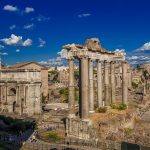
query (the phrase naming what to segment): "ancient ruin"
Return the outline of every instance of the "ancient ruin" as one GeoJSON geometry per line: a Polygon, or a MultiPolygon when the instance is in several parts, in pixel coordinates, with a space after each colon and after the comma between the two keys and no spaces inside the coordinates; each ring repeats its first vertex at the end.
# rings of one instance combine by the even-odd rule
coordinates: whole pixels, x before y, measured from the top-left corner
{"type": "MultiPolygon", "coordinates": [[[[122,99],[120,103],[128,105],[128,84],[127,63],[125,60],[125,53],[120,51],[116,52],[111,52],[103,48],[97,38],[87,39],[84,46],[77,44],[68,44],[63,46],[63,49],[60,54],[69,61],[69,115],[67,119],[67,136],[75,136],[81,138],[86,138],[86,139],[90,138],[88,131],[86,130],[90,125],[92,128],[92,121],[89,117],[89,114],[95,112],[94,106],[95,102],[94,96],[93,77],[93,67],[96,62],[97,70],[97,107],[109,106],[111,104],[116,102],[116,83],[122,83],[122,99]],[[79,60],[79,72],[80,76],[79,97],[79,119],[75,114],[75,103],[74,90],[75,86],[74,79],[74,63],[75,59],[79,60]],[[120,77],[116,79],[115,64],[119,63],[121,61],[122,73],[122,81],[120,81],[120,77]],[[78,126],[78,130],[77,127],[74,126],[78,126]]],[[[131,82],[131,79],[128,81],[131,82]]]]}
{"type": "Polygon", "coordinates": [[[0,70],[0,110],[1,114],[7,114],[26,115],[30,116],[34,114],[38,114],[41,113],[41,93],[40,95],[41,87],[41,75],[40,71],[32,69],[10,69],[6,68],[0,70]]]}

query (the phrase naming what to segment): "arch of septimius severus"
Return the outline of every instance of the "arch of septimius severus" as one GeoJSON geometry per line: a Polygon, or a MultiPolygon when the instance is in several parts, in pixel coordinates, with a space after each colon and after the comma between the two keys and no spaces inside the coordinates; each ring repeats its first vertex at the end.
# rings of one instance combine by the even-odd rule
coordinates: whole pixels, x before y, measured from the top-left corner
{"type": "MultiPolygon", "coordinates": [[[[89,114],[94,112],[94,86],[93,81],[94,83],[93,77],[94,79],[93,72],[93,64],[97,63],[96,64],[97,70],[97,98],[98,106],[96,107],[108,106],[112,103],[116,102],[116,80],[117,76],[115,72],[115,66],[116,62],[121,62],[122,82],[122,86],[121,84],[122,90],[122,103],[124,104],[128,104],[128,82],[127,67],[127,63],[125,60],[125,53],[120,51],[116,52],[112,52],[105,50],[107,49],[102,48],[97,38],[94,38],[87,40],[85,46],[84,46],[77,44],[72,44],[64,45],[62,50],[60,54],[69,61],[69,98],[68,96],[69,104],[69,116],[67,120],[67,134],[70,135],[79,136],[79,131],[84,131],[86,127],[86,123],[88,127],[90,122],[89,118],[89,114]],[[79,74],[80,78],[79,87],[79,114],[80,118],[77,119],[76,115],[75,117],[75,92],[74,67],[74,63],[75,59],[79,59],[79,74]],[[104,95],[103,93],[104,90],[104,95]]],[[[83,138],[87,138],[83,135],[87,135],[82,133],[83,138]]]]}

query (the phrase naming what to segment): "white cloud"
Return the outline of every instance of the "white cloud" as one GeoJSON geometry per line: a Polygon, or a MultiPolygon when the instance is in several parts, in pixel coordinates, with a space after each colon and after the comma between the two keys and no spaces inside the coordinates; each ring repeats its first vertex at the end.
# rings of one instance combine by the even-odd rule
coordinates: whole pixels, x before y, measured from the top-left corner
{"type": "Polygon", "coordinates": [[[131,56],[128,56],[127,59],[130,60],[135,60],[139,59],[139,56],[133,56],[135,55],[131,56]]]}
{"type": "Polygon", "coordinates": [[[135,52],[144,51],[150,51],[150,42],[145,43],[143,46],[142,46],[139,48],[135,50],[135,52]]]}
{"type": "Polygon", "coordinates": [[[39,63],[43,65],[52,66],[61,66],[66,64],[65,60],[60,57],[55,57],[57,58],[51,58],[46,61],[44,60],[40,61],[39,63]]]}
{"type": "Polygon", "coordinates": [[[8,53],[4,52],[3,53],[1,52],[0,51],[0,55],[8,55],[8,53]]]}
{"type": "Polygon", "coordinates": [[[40,22],[45,21],[49,21],[50,19],[50,17],[46,17],[40,14],[41,15],[36,16],[38,17],[32,18],[31,19],[32,22],[34,20],[40,22]]]}
{"type": "Polygon", "coordinates": [[[0,45],[0,49],[4,49],[5,47],[2,45],[0,45]]]}
{"type": "Polygon", "coordinates": [[[25,9],[25,13],[29,13],[34,12],[34,8],[30,7],[26,7],[25,9]]]}
{"type": "Polygon", "coordinates": [[[7,45],[20,45],[22,42],[22,36],[17,36],[13,34],[12,34],[10,38],[5,38],[0,40],[1,41],[5,43],[7,45]]]}
{"type": "Polygon", "coordinates": [[[27,47],[32,45],[32,40],[30,39],[25,40],[22,44],[23,46],[27,47]]]}
{"type": "Polygon", "coordinates": [[[26,39],[28,40],[23,41],[22,36],[17,36],[13,34],[12,33],[10,38],[6,38],[0,39],[0,41],[1,41],[7,45],[16,46],[25,46],[25,47],[33,45],[32,44],[32,40],[30,39],[26,39]]]}
{"type": "Polygon", "coordinates": [[[114,53],[115,52],[125,52],[125,49],[115,49],[114,53]]]}
{"type": "Polygon", "coordinates": [[[16,52],[20,52],[20,49],[16,49],[16,52]]]}
{"type": "Polygon", "coordinates": [[[12,25],[8,28],[11,30],[15,29],[16,27],[16,25],[12,25]]]}
{"type": "Polygon", "coordinates": [[[37,39],[39,40],[39,47],[44,47],[46,43],[46,41],[45,41],[41,38],[37,39]]]}
{"type": "Polygon", "coordinates": [[[37,62],[43,65],[49,65],[47,61],[39,61],[41,62],[37,62]]]}
{"type": "Polygon", "coordinates": [[[16,6],[9,5],[5,5],[3,8],[3,10],[14,12],[19,10],[18,9],[16,6]]]}
{"type": "Polygon", "coordinates": [[[33,22],[32,24],[24,25],[24,27],[22,28],[27,29],[32,29],[34,26],[33,22]]]}
{"type": "Polygon", "coordinates": [[[91,16],[91,14],[89,13],[82,13],[84,14],[80,14],[79,13],[78,18],[82,18],[91,16]]]}

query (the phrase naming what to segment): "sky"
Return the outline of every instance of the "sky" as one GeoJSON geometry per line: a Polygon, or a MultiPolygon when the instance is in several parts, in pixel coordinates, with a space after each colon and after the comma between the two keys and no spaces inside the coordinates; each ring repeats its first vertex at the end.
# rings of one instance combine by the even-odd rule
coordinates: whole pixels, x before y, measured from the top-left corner
{"type": "Polygon", "coordinates": [[[17,62],[34,61],[40,62],[44,64],[51,64],[61,61],[57,54],[62,48],[64,44],[74,43],[83,44],[87,38],[98,37],[103,47],[111,51],[118,49],[123,50],[127,53],[127,59],[131,64],[146,63],[150,63],[150,8],[149,10],[150,0],[0,0],[0,54],[4,63],[9,65],[17,63],[17,62]]]}

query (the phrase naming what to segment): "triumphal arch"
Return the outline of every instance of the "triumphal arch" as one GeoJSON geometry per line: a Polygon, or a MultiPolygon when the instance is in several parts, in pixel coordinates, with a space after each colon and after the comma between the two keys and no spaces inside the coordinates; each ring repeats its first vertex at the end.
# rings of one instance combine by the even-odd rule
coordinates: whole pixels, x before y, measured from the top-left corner
{"type": "Polygon", "coordinates": [[[115,65],[119,63],[121,64],[121,75],[122,73],[121,82],[122,93],[121,99],[121,103],[128,104],[128,82],[127,67],[127,63],[125,60],[125,53],[122,51],[118,51],[112,52],[107,50],[103,48],[97,38],[87,39],[85,45],[73,44],[68,44],[63,46],[63,50],[60,53],[61,56],[69,60],[69,98],[68,96],[69,103],[69,115],[67,121],[67,132],[68,136],[77,136],[81,138],[90,138],[86,129],[92,124],[89,118],[90,113],[94,113],[94,90],[93,81],[94,83],[93,68],[94,64],[96,64],[97,76],[97,107],[109,106],[111,103],[115,103],[116,99],[116,78],[115,65]],[[79,59],[79,113],[79,117],[75,116],[75,93],[74,67],[74,63],[75,59],[79,59]]]}

